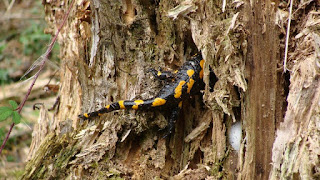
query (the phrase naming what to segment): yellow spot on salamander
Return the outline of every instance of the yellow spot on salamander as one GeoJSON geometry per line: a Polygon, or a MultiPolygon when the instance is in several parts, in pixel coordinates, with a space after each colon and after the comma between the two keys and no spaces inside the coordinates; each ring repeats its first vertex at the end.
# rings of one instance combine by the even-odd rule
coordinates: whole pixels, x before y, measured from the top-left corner
{"type": "Polygon", "coordinates": [[[84,113],[83,116],[87,118],[90,116],[86,113],[84,113]]]}
{"type": "Polygon", "coordinates": [[[120,109],[125,109],[124,102],[123,100],[119,101],[118,103],[120,107],[120,109]]]}
{"type": "Polygon", "coordinates": [[[203,58],[200,62],[201,69],[202,68],[203,68],[205,60],[204,62],[203,58]]]}
{"type": "Polygon", "coordinates": [[[182,108],[182,101],[180,101],[178,105],[179,108],[182,108]]]}
{"type": "Polygon", "coordinates": [[[175,92],[174,97],[176,98],[180,98],[180,97],[182,93],[182,86],[187,82],[183,81],[180,81],[178,85],[175,89],[175,92]]]}
{"type": "Polygon", "coordinates": [[[188,88],[187,89],[187,93],[191,93],[190,92],[193,86],[195,81],[192,79],[191,78],[187,84],[188,88]]]}
{"type": "Polygon", "coordinates": [[[202,69],[201,70],[199,73],[199,76],[201,80],[203,77],[203,69],[205,60],[202,59],[200,62],[200,65],[202,69]]]}
{"type": "Polygon", "coordinates": [[[155,98],[152,104],[152,107],[164,105],[166,102],[166,100],[161,98],[155,98]]]}
{"type": "Polygon", "coordinates": [[[178,73],[178,70],[175,70],[174,72],[175,74],[178,73]]]}
{"type": "Polygon", "coordinates": [[[160,72],[162,71],[158,71],[157,76],[161,76],[162,73],[160,72]]]}
{"type": "Polygon", "coordinates": [[[109,110],[110,106],[111,105],[107,105],[107,106],[104,107],[109,110]]]}
{"type": "Polygon", "coordinates": [[[193,69],[189,69],[188,71],[187,69],[187,73],[189,77],[192,77],[193,73],[194,75],[194,70],[193,69]]]}
{"type": "Polygon", "coordinates": [[[203,68],[199,73],[199,76],[201,80],[203,77],[203,68]]]}
{"type": "Polygon", "coordinates": [[[137,110],[139,105],[144,103],[144,101],[142,100],[136,100],[133,102],[136,104],[132,106],[132,110],[133,109],[137,110]]]}

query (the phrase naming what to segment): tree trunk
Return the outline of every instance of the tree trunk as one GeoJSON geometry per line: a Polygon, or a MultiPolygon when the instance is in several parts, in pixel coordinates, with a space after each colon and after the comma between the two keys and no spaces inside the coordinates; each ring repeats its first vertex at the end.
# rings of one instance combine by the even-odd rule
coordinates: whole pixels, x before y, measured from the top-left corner
{"type": "MultiPolygon", "coordinates": [[[[320,50],[319,24],[319,17],[315,11],[319,4],[310,1],[296,5],[289,44],[288,73],[282,74],[282,65],[288,14],[286,5],[278,2],[240,1],[225,4],[221,1],[136,1],[132,0],[112,1],[91,0],[93,1],[77,1],[59,38],[61,47],[60,88],[60,102],[59,109],[52,120],[43,114],[39,121],[51,125],[47,134],[39,133],[49,126],[39,126],[33,136],[44,136],[33,138],[30,160],[25,169],[24,179],[53,178],[66,179],[101,179],[120,177],[126,179],[220,179],[291,179],[296,178],[311,179],[319,176],[320,132],[319,123],[319,84],[318,79],[320,50]],[[153,97],[162,86],[146,72],[150,67],[168,70],[175,70],[193,54],[200,51],[206,61],[204,65],[204,80],[206,87],[202,95],[195,95],[183,104],[182,111],[175,127],[175,133],[164,139],[158,129],[165,129],[167,122],[160,112],[128,111],[112,112],[91,120],[81,120],[76,117],[82,113],[97,110],[112,102],[124,99],[145,99],[153,97]],[[240,137],[234,137],[232,129],[235,122],[241,122],[240,137]],[[229,144],[234,138],[241,138],[240,149],[229,144]],[[219,81],[215,82],[210,70],[212,68],[219,81]],[[290,74],[290,89],[288,78],[290,74]]],[[[66,0],[44,2],[49,34],[55,32],[69,4],[66,0]]]]}

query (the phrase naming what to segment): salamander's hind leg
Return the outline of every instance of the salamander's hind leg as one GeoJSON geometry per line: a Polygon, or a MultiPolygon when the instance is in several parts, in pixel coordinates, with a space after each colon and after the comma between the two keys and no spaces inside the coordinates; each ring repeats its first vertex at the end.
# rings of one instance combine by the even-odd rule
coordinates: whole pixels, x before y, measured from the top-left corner
{"type": "Polygon", "coordinates": [[[167,126],[165,134],[163,137],[164,138],[165,138],[172,134],[173,132],[174,134],[175,128],[175,123],[179,116],[180,111],[181,109],[181,105],[179,104],[180,105],[172,109],[171,113],[167,116],[168,125],[167,126]]]}
{"type": "Polygon", "coordinates": [[[158,70],[156,70],[152,68],[151,68],[146,72],[151,72],[154,77],[160,80],[171,80],[175,78],[174,74],[172,72],[168,71],[162,71],[161,68],[158,70]]]}

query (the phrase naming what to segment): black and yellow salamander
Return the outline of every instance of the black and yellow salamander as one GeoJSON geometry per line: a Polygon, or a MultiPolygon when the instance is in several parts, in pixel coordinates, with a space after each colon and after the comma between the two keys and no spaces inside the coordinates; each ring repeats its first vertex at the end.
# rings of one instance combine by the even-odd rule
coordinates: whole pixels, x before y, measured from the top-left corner
{"type": "Polygon", "coordinates": [[[191,59],[183,64],[178,71],[172,73],[169,71],[158,71],[154,69],[150,69],[151,73],[157,78],[161,80],[167,80],[165,85],[155,97],[148,99],[144,100],[140,99],[132,100],[122,100],[105,106],[97,111],[86,113],[79,115],[79,118],[86,119],[99,116],[106,113],[121,109],[150,110],[157,108],[166,111],[168,123],[167,132],[166,136],[172,133],[174,129],[175,122],[178,117],[183,101],[187,98],[192,94],[199,92],[203,85],[203,67],[205,62],[202,58],[200,52],[199,54],[192,56],[191,59]]]}

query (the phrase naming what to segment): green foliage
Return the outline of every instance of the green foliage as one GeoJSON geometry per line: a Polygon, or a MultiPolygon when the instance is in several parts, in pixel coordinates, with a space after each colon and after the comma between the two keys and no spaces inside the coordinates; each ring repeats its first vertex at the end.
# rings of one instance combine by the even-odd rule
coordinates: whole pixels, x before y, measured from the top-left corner
{"type": "MultiPolygon", "coordinates": [[[[4,84],[10,81],[9,78],[9,74],[8,69],[0,69],[0,85],[4,84]]],[[[2,42],[0,42],[0,62],[3,58],[4,59],[3,51],[6,47],[6,44],[2,42]]]]}
{"type": "Polygon", "coordinates": [[[7,161],[10,162],[15,162],[15,157],[11,155],[8,155],[7,157],[7,161]]]}
{"type": "Polygon", "coordinates": [[[3,84],[4,84],[10,81],[8,74],[9,74],[8,69],[0,69],[0,85],[3,84]]]}
{"type": "Polygon", "coordinates": [[[15,101],[11,100],[9,100],[9,103],[14,110],[17,109],[18,105],[15,101]]]}
{"type": "Polygon", "coordinates": [[[21,115],[16,111],[15,110],[12,114],[12,119],[15,124],[19,124],[21,120],[21,115]]]}
{"type": "MultiPolygon", "coordinates": [[[[44,13],[41,1],[37,1],[30,12],[35,16],[40,18],[38,19],[29,19],[21,24],[16,28],[0,29],[0,66],[4,68],[0,68],[0,85],[7,84],[20,79],[17,76],[21,73],[14,73],[20,70],[24,71],[26,70],[24,66],[28,64],[28,63],[32,64],[32,61],[37,59],[39,57],[45,52],[47,47],[51,40],[52,35],[43,33],[46,26],[44,19],[39,17],[44,17],[44,13]]],[[[56,43],[50,55],[49,59],[54,62],[59,63],[59,45],[56,43]]]]}
{"type": "Polygon", "coordinates": [[[6,48],[6,44],[2,42],[0,42],[0,60],[3,59],[3,50],[6,48]]]}
{"type": "Polygon", "coordinates": [[[12,115],[13,112],[12,109],[11,109],[7,107],[1,107],[0,110],[0,121],[4,121],[5,120],[12,115]]]}
{"type": "Polygon", "coordinates": [[[38,57],[39,56],[43,53],[43,48],[47,47],[44,45],[49,42],[51,37],[50,35],[46,34],[43,33],[43,28],[44,30],[43,24],[40,24],[35,22],[31,22],[30,26],[23,31],[21,33],[19,40],[23,45],[23,53],[26,55],[31,55],[35,53],[38,57]]]}
{"type": "Polygon", "coordinates": [[[1,128],[0,129],[0,142],[2,142],[4,138],[5,134],[5,128],[3,127],[1,128]]]}
{"type": "Polygon", "coordinates": [[[5,107],[7,106],[1,107],[0,108],[0,122],[5,120],[9,118],[10,116],[12,119],[13,123],[18,124],[21,122],[21,115],[16,111],[15,110],[17,109],[18,105],[15,101],[11,100],[9,100],[9,103],[11,107],[5,107]]]}

